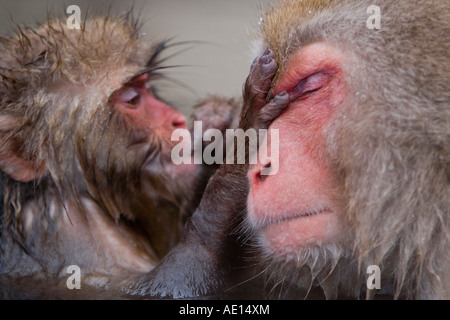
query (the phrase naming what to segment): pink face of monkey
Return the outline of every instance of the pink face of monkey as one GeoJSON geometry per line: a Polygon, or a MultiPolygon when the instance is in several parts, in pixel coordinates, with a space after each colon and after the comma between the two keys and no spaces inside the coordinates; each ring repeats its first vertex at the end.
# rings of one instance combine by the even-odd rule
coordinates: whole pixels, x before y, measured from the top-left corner
{"type": "Polygon", "coordinates": [[[149,89],[147,81],[148,75],[142,75],[135,79],[128,85],[117,91],[114,95],[113,102],[123,115],[127,115],[133,118],[136,126],[148,128],[153,130],[157,134],[164,136],[170,135],[172,131],[178,128],[186,128],[186,119],[183,115],[155,97],[149,89]]]}
{"type": "Polygon", "coordinates": [[[185,116],[165,103],[155,97],[148,82],[148,75],[144,74],[134,79],[122,88],[115,92],[112,97],[112,103],[121,115],[131,121],[132,127],[144,133],[135,143],[137,145],[145,145],[151,139],[155,139],[165,142],[161,144],[163,156],[167,161],[165,164],[169,174],[175,178],[180,178],[184,177],[191,179],[194,177],[195,165],[181,165],[177,166],[171,161],[169,161],[172,145],[170,138],[174,130],[179,129],[187,129],[185,116]]]}
{"type": "MultiPolygon", "coordinates": [[[[277,174],[265,176],[261,176],[262,164],[251,165],[248,175],[250,186],[250,191],[248,199],[249,217],[250,222],[260,237],[264,246],[274,254],[288,259],[302,248],[325,244],[329,241],[335,241],[339,236],[341,228],[338,217],[342,210],[336,197],[337,191],[326,160],[325,139],[325,132],[334,114],[339,108],[345,96],[342,65],[343,57],[338,51],[324,44],[318,43],[301,49],[292,55],[274,88],[274,95],[284,91],[289,93],[291,102],[285,112],[274,121],[268,129],[279,129],[279,169],[277,174]],[[273,190],[280,191],[275,194],[273,190]]],[[[270,148],[271,141],[262,144],[262,148],[270,148]]]]}

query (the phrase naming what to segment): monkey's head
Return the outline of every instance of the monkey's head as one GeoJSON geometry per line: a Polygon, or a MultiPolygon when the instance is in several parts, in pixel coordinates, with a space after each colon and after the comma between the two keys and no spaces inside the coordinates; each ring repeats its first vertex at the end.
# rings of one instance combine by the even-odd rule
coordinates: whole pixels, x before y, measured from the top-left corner
{"type": "Polygon", "coordinates": [[[367,290],[369,298],[376,292],[366,288],[366,267],[377,264],[381,269],[382,290],[397,297],[448,297],[450,250],[450,127],[450,43],[442,40],[448,38],[450,11],[446,1],[426,2],[378,1],[381,11],[381,31],[367,28],[369,1],[332,1],[288,0],[272,8],[262,20],[262,47],[272,49],[280,67],[272,86],[273,96],[286,90],[292,98],[289,106],[269,129],[279,129],[279,169],[277,174],[261,178],[262,164],[251,166],[248,174],[250,185],[248,221],[278,276],[294,275],[289,281],[299,284],[302,279],[308,288],[320,282],[328,298],[336,297],[337,292],[358,297],[367,290]]]}
{"type": "Polygon", "coordinates": [[[140,39],[139,25],[131,18],[105,18],[89,18],[79,30],[68,30],[64,20],[51,21],[36,29],[21,29],[15,37],[1,40],[0,69],[0,167],[17,187],[32,182],[37,193],[40,187],[53,188],[53,192],[64,200],[77,202],[83,197],[91,197],[115,219],[120,217],[135,218],[131,211],[145,210],[151,214],[166,203],[176,203],[179,209],[193,188],[195,167],[187,165],[176,167],[170,159],[172,143],[170,139],[173,129],[186,127],[186,121],[184,116],[156,98],[151,82],[158,76],[158,58],[166,43],[149,44],[140,39]]]}

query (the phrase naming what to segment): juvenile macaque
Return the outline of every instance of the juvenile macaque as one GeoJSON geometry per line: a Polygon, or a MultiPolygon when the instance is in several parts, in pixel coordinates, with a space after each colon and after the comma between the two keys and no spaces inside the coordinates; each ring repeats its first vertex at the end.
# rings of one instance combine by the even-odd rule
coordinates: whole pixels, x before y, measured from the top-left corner
{"type": "MultiPolygon", "coordinates": [[[[163,69],[161,54],[170,42],[148,43],[140,39],[139,24],[129,14],[123,17],[90,17],[83,23],[81,29],[67,30],[65,20],[54,19],[37,28],[20,28],[15,36],[0,39],[0,190],[1,194],[0,269],[0,297],[8,298],[93,297],[119,297],[128,280],[149,272],[178,241],[185,221],[195,207],[213,169],[202,165],[175,165],[171,160],[171,134],[175,129],[186,128],[186,118],[158,98],[153,84],[163,69]],[[66,284],[72,265],[78,266],[82,273],[81,290],[69,290],[66,284]]],[[[239,109],[233,101],[214,98],[202,102],[196,109],[195,120],[204,120],[203,127],[213,126],[221,130],[230,127],[239,109]]]]}
{"type": "MultiPolygon", "coordinates": [[[[278,173],[274,175],[262,175],[263,168],[271,167],[271,162],[249,166],[223,165],[210,180],[199,207],[188,222],[182,241],[163,261],[146,284],[137,287],[145,291],[167,296],[211,293],[227,289],[227,280],[233,268],[227,264],[227,227],[242,214],[243,207],[247,207],[245,230],[256,239],[266,268],[267,288],[275,297],[367,298],[427,299],[450,298],[450,100],[450,7],[447,1],[376,1],[381,13],[379,29],[368,27],[368,9],[374,1],[337,1],[287,0],[275,5],[262,19],[262,49],[268,49],[253,65],[245,87],[241,127],[260,128],[270,124],[269,130],[279,130],[278,173]],[[186,267],[192,279],[203,279],[201,290],[189,290],[183,278],[172,278],[185,252],[194,257],[186,267]]],[[[260,144],[264,149],[276,141],[260,144]]]]}

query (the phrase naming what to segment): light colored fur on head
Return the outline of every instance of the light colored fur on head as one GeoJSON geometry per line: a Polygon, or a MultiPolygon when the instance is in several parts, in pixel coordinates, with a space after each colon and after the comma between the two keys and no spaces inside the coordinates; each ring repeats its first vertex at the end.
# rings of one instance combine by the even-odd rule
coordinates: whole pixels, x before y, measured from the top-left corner
{"type": "MultiPolygon", "coordinates": [[[[347,59],[343,62],[347,97],[327,132],[330,164],[341,184],[341,189],[347,201],[346,223],[349,231],[348,243],[334,245],[331,251],[328,247],[300,250],[294,270],[304,270],[303,265],[309,268],[313,277],[322,274],[340,274],[334,278],[334,285],[326,289],[327,296],[336,296],[329,291],[338,290],[338,294],[358,294],[366,292],[367,299],[375,294],[365,287],[367,265],[380,265],[383,285],[396,298],[450,298],[450,43],[447,39],[450,32],[450,8],[447,1],[348,1],[328,1],[286,0],[270,9],[264,19],[262,36],[265,46],[274,49],[280,68],[275,83],[284,69],[287,61],[293,52],[311,43],[323,41],[347,54],[347,59]],[[371,30],[366,27],[367,7],[376,3],[381,9],[381,30],[371,30]],[[343,272],[347,267],[351,269],[356,265],[356,275],[343,272]],[[356,283],[356,287],[345,289],[343,285],[356,283]]],[[[275,270],[283,263],[274,257],[275,270]]],[[[309,276],[300,272],[295,277],[309,276]]]]}

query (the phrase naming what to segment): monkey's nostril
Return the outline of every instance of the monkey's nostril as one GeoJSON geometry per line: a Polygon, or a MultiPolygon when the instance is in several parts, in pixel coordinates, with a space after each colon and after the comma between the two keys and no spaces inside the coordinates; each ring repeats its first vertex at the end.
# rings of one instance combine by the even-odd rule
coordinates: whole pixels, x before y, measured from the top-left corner
{"type": "Polygon", "coordinates": [[[253,168],[249,171],[249,178],[250,182],[252,185],[256,185],[259,183],[263,182],[267,179],[270,174],[271,168],[271,162],[267,163],[267,164],[253,168]]]}
{"type": "Polygon", "coordinates": [[[262,174],[261,170],[260,172],[257,173],[257,177],[260,182],[264,182],[266,180],[267,176],[267,175],[262,174]]]}
{"type": "Polygon", "coordinates": [[[172,122],[172,126],[175,128],[186,128],[186,118],[184,116],[180,115],[173,118],[172,122]]]}
{"type": "Polygon", "coordinates": [[[259,180],[261,181],[265,181],[270,172],[271,168],[271,162],[268,162],[268,163],[264,165],[262,169],[259,173],[259,180]]]}

